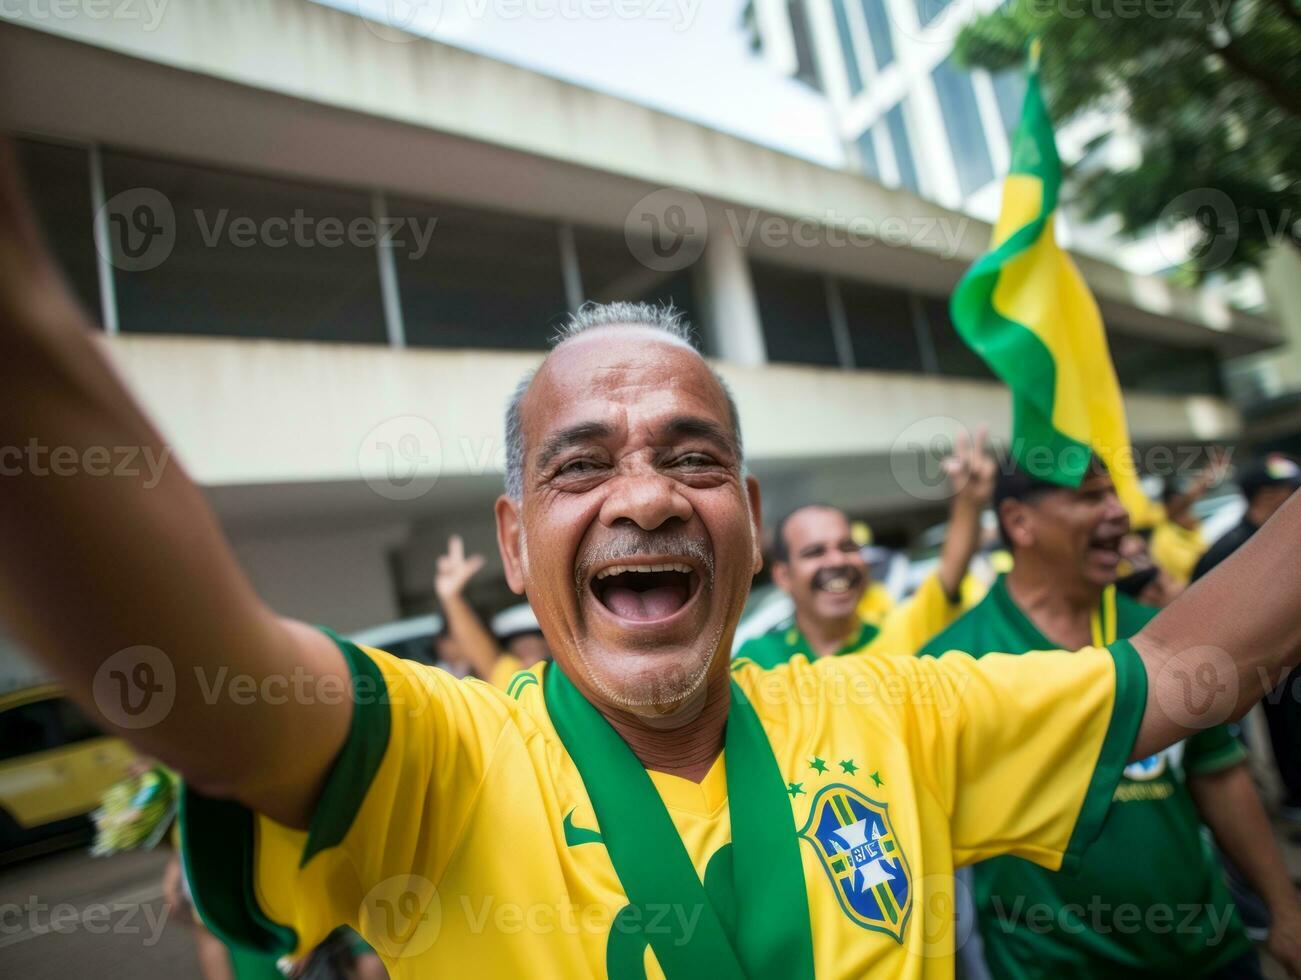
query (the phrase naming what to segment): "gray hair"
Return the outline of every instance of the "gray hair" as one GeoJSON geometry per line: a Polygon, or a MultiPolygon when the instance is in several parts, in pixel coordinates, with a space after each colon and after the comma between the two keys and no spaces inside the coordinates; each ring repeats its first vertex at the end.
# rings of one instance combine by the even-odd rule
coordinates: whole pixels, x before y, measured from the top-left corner
{"type": "MultiPolygon", "coordinates": [[[[604,304],[589,302],[564,320],[551,340],[551,352],[557,350],[567,342],[593,330],[605,328],[649,328],[694,351],[692,326],[681,311],[676,310],[670,305],[624,302],[604,304]]],[[[523,433],[522,402],[537,372],[531,370],[520,379],[509,400],[505,421],[506,457],[505,489],[508,496],[516,500],[522,497],[525,447],[523,433]]],[[[739,451],[742,447],[739,415],[733,395],[723,378],[711,366],[710,371],[722,389],[727,402],[730,421],[739,451]]]]}

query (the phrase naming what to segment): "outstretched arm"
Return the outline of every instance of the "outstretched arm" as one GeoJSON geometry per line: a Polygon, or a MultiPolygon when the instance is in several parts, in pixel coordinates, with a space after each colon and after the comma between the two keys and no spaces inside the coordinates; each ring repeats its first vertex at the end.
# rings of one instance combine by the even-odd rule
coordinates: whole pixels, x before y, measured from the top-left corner
{"type": "Polygon", "coordinates": [[[464,596],[464,590],[468,583],[483,566],[484,560],[481,555],[466,556],[462,537],[454,534],[449,540],[447,554],[438,558],[435,588],[443,613],[447,619],[448,631],[457,642],[474,675],[483,680],[489,680],[501,651],[496,641],[464,596]]]}
{"type": "Polygon", "coordinates": [[[284,823],[305,826],[330,764],[343,742],[351,718],[348,673],[342,656],[327,637],[304,625],[283,620],[261,603],[238,566],[207,503],[111,369],[46,249],[20,187],[13,145],[0,137],[0,384],[8,405],[0,415],[0,447],[7,447],[0,479],[0,618],[64,682],[75,699],[146,753],[161,758],[209,794],[232,797],[284,823]],[[125,446],[164,462],[160,476],[99,475],[106,468],[92,461],[125,446]],[[32,461],[57,459],[65,476],[32,461]]]}
{"type": "Polygon", "coordinates": [[[1133,645],[1144,661],[1148,677],[1148,700],[1132,758],[1141,759],[1208,726],[1240,717],[1301,659],[1301,508],[1301,494],[1296,494],[1240,549],[1186,591],[1133,638],[1133,645]]]}

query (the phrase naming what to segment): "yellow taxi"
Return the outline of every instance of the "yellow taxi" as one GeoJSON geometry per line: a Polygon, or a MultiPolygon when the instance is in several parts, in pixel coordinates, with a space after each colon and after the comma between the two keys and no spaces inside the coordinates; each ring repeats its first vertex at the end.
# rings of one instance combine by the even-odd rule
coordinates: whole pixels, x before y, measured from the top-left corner
{"type": "Polygon", "coordinates": [[[0,853],[67,833],[85,831],[89,826],[86,816],[94,809],[109,786],[123,778],[135,754],[121,739],[105,735],[77,708],[58,685],[46,684],[0,694],[0,853]]]}

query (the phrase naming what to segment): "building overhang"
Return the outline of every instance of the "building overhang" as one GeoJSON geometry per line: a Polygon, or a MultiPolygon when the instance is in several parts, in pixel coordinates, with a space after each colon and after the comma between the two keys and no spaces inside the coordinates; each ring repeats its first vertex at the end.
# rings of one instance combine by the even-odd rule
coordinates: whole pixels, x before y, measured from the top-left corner
{"type": "MultiPolygon", "coordinates": [[[[220,0],[167,4],[153,30],[134,20],[97,17],[83,4],[66,19],[0,11],[0,129],[87,141],[216,165],[387,191],[619,229],[644,195],[663,186],[689,190],[705,201],[711,234],[747,235],[752,256],[944,295],[988,243],[989,225],[852,173],[827,168],[652,109],[424,38],[396,44],[355,16],[305,0],[255,0],[233,8],[220,0]],[[784,228],[781,242],[765,240],[761,230],[770,219],[784,228]]],[[[1232,309],[1207,294],[1129,272],[1087,256],[1076,257],[1111,327],[1236,356],[1272,347],[1281,341],[1272,321],[1232,309]]]]}

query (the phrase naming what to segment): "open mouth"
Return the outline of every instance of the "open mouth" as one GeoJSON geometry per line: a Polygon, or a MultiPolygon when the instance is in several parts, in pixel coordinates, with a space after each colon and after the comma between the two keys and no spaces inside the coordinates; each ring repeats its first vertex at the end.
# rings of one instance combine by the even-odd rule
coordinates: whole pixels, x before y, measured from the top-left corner
{"type": "Polygon", "coordinates": [[[591,578],[590,587],[593,597],[610,612],[624,620],[647,623],[665,620],[680,612],[699,590],[700,576],[690,565],[683,562],[662,562],[647,564],[615,564],[601,569],[591,578]]]}
{"type": "Polygon", "coordinates": [[[1090,555],[1096,560],[1108,565],[1118,565],[1120,558],[1120,550],[1121,536],[1115,535],[1104,535],[1091,538],[1089,544],[1090,555]]]}
{"type": "Polygon", "coordinates": [[[863,577],[859,571],[851,567],[824,569],[816,574],[812,583],[814,588],[835,595],[846,594],[861,584],[863,577]]]}

